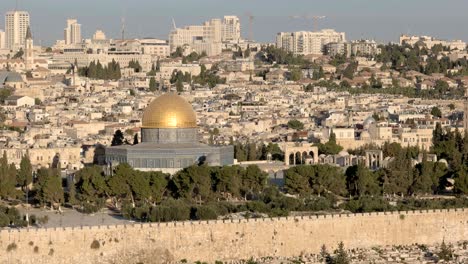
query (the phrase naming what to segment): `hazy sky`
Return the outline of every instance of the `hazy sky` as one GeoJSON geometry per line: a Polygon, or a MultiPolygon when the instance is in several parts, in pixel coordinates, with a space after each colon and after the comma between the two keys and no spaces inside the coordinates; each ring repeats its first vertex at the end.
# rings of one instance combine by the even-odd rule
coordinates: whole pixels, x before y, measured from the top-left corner
{"type": "MultiPolygon", "coordinates": [[[[57,39],[62,39],[66,18],[77,18],[82,25],[83,37],[89,38],[97,29],[102,29],[108,37],[115,38],[120,36],[121,17],[125,17],[127,37],[155,37],[167,39],[174,18],[178,27],[190,24],[198,24],[209,18],[227,15],[238,15],[241,20],[243,35],[247,36],[248,20],[245,13],[250,12],[255,16],[254,27],[254,39],[263,42],[273,42],[277,31],[311,30],[312,21],[290,19],[292,15],[322,15],[327,17],[319,22],[319,28],[333,28],[347,33],[347,39],[372,38],[381,41],[397,41],[401,33],[432,35],[444,39],[462,39],[468,42],[468,0],[33,0],[32,0],[19,0],[18,9],[30,12],[34,40],[47,46],[57,39]]],[[[15,9],[15,0],[1,0],[0,13],[15,9]]],[[[2,18],[0,28],[4,28],[4,22],[2,18]]]]}

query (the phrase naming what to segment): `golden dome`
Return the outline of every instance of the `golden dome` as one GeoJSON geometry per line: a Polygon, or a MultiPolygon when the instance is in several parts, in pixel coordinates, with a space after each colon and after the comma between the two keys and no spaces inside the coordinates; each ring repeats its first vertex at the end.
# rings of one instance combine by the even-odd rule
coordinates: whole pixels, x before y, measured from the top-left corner
{"type": "Polygon", "coordinates": [[[153,100],[145,110],[143,114],[142,125],[143,128],[196,128],[196,115],[191,105],[180,96],[172,93],[166,93],[153,100]]]}

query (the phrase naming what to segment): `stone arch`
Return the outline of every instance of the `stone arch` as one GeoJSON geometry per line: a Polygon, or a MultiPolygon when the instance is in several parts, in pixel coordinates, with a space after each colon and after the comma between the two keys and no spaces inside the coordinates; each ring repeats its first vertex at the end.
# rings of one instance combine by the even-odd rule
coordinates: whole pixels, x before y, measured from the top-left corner
{"type": "Polygon", "coordinates": [[[294,153],[290,153],[290,154],[286,156],[288,158],[286,159],[285,157],[285,161],[287,160],[287,162],[285,163],[290,164],[295,164],[295,155],[294,153]]]}
{"type": "Polygon", "coordinates": [[[286,142],[281,145],[281,147],[285,154],[285,165],[287,166],[299,164],[306,164],[305,160],[310,158],[312,162],[309,163],[319,163],[318,147],[314,146],[307,142],[303,143],[286,142]]]}
{"type": "Polygon", "coordinates": [[[301,158],[302,163],[300,164],[307,164],[308,155],[307,151],[304,151],[301,153],[302,159],[301,158]]]}
{"type": "Polygon", "coordinates": [[[295,154],[295,164],[297,165],[301,165],[302,163],[302,155],[300,151],[297,151],[295,154]]]}

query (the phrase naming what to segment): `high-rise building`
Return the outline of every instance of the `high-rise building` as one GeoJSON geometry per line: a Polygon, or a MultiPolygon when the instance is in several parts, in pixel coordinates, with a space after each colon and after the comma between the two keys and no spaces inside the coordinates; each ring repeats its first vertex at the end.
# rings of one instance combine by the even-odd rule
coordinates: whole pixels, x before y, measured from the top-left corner
{"type": "Polygon", "coordinates": [[[346,42],[345,33],[343,32],[337,32],[331,29],[325,29],[320,31],[314,32],[309,31],[287,32],[281,32],[277,34],[276,42],[276,46],[290,52],[301,55],[316,54],[323,54],[325,45],[332,42],[338,42],[336,43],[346,42]]]}
{"type": "Polygon", "coordinates": [[[0,30],[0,49],[5,49],[6,47],[6,35],[4,31],[2,30],[0,30]]]}
{"type": "Polygon", "coordinates": [[[238,42],[241,38],[241,27],[239,18],[236,16],[224,16],[223,25],[223,30],[222,41],[225,42],[238,42]]]}
{"type": "Polygon", "coordinates": [[[208,56],[221,54],[222,48],[222,43],[227,42],[238,41],[240,38],[240,23],[238,18],[234,16],[226,16],[223,20],[219,19],[212,19],[200,25],[192,25],[181,28],[174,28],[169,35],[169,41],[171,52],[174,52],[178,47],[182,47],[189,52],[194,51],[198,53],[206,52],[208,56]]]}
{"type": "Polygon", "coordinates": [[[13,50],[16,50],[24,47],[25,42],[26,38],[26,34],[27,30],[30,25],[30,17],[28,12],[24,11],[11,11],[6,13],[5,18],[6,48],[13,50]]]}
{"type": "Polygon", "coordinates": [[[75,44],[81,43],[82,39],[81,34],[81,24],[78,24],[76,19],[68,19],[67,22],[67,26],[64,30],[64,37],[65,43],[66,45],[75,44]]]}

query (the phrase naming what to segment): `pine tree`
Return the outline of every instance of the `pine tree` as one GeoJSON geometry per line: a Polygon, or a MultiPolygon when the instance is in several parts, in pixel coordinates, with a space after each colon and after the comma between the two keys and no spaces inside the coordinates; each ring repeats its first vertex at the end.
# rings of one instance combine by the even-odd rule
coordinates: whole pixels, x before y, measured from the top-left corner
{"type": "Polygon", "coordinates": [[[97,70],[95,61],[92,61],[89,66],[87,72],[87,77],[91,78],[92,79],[96,79],[97,77],[97,70]]]}
{"type": "Polygon", "coordinates": [[[335,252],[335,255],[333,259],[333,263],[338,264],[346,264],[350,263],[349,257],[344,248],[344,246],[343,242],[341,242],[338,244],[338,248],[335,252]]]}
{"type": "Polygon", "coordinates": [[[20,165],[20,169],[18,173],[18,177],[17,182],[20,186],[25,187],[32,183],[32,167],[31,162],[28,155],[24,155],[21,160],[20,165]]]}
{"type": "Polygon", "coordinates": [[[257,147],[255,143],[251,143],[249,144],[248,145],[248,155],[247,160],[249,161],[253,161],[257,160],[257,147]]]}
{"type": "Polygon", "coordinates": [[[445,261],[449,261],[453,259],[453,251],[450,246],[447,246],[445,242],[446,241],[443,241],[440,248],[440,252],[437,253],[437,254],[440,259],[445,261]]]}
{"type": "Polygon", "coordinates": [[[135,133],[133,142],[133,146],[134,145],[140,144],[139,143],[138,133],[135,133]]]}
{"type": "Polygon", "coordinates": [[[102,65],[98,59],[96,66],[96,77],[94,78],[99,79],[105,79],[105,74],[104,69],[102,65]]]}
{"type": "Polygon", "coordinates": [[[153,92],[157,90],[157,85],[156,81],[154,77],[151,77],[149,83],[149,90],[153,92]]]}
{"type": "Polygon", "coordinates": [[[177,92],[183,92],[184,87],[182,82],[179,78],[176,82],[176,88],[177,92]]]}
{"type": "MultiPolygon", "coordinates": [[[[48,176],[41,191],[42,191],[42,195],[45,203],[50,203],[51,206],[55,203],[63,203],[64,201],[64,190],[63,192],[61,177],[56,173],[51,172],[48,176]]],[[[58,171],[60,170],[55,170],[58,171]]]]}
{"type": "Polygon", "coordinates": [[[16,178],[16,174],[12,173],[16,173],[16,169],[12,170],[14,169],[8,164],[8,161],[6,151],[3,153],[3,157],[0,160],[0,197],[3,198],[14,198],[16,178]]]}
{"type": "Polygon", "coordinates": [[[155,70],[156,72],[160,72],[161,68],[161,64],[159,59],[158,57],[158,61],[157,59],[155,70]]]}
{"type": "Polygon", "coordinates": [[[124,140],[124,136],[121,130],[117,130],[114,134],[111,144],[111,146],[116,146],[123,145],[124,140]]]}

